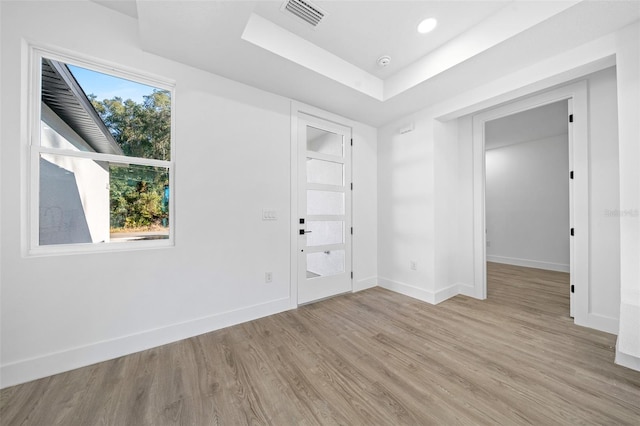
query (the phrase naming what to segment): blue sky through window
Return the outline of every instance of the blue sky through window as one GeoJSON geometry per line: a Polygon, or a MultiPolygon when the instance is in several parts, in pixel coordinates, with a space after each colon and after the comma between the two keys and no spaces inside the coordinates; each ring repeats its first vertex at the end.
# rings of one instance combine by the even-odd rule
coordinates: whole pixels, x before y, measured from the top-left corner
{"type": "Polygon", "coordinates": [[[111,99],[115,97],[120,97],[124,100],[130,99],[137,103],[144,103],[143,96],[153,94],[154,87],[138,83],[128,80],[93,71],[72,65],[68,65],[70,70],[87,95],[93,94],[96,95],[98,100],[111,99]]]}

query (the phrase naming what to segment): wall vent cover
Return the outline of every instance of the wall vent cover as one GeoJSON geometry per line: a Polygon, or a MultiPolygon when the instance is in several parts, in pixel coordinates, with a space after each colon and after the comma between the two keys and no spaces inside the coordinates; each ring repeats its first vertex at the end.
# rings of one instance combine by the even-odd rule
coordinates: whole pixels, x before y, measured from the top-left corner
{"type": "Polygon", "coordinates": [[[318,25],[327,14],[317,6],[310,2],[305,0],[286,0],[281,9],[285,10],[301,19],[315,27],[318,25]]]}

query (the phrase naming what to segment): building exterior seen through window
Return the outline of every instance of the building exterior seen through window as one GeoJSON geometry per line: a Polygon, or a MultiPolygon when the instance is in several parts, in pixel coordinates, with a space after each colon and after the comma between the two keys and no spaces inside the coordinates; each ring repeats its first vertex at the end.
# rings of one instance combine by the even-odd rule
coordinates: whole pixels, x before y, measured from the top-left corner
{"type": "Polygon", "coordinates": [[[32,184],[36,196],[31,199],[37,201],[37,211],[32,228],[38,235],[32,238],[32,247],[64,245],[97,244],[153,240],[168,240],[171,235],[171,176],[173,172],[171,130],[171,94],[169,90],[134,82],[130,80],[72,65],[40,55],[40,102],[39,133],[32,143],[33,164],[37,164],[37,177],[32,184]]]}

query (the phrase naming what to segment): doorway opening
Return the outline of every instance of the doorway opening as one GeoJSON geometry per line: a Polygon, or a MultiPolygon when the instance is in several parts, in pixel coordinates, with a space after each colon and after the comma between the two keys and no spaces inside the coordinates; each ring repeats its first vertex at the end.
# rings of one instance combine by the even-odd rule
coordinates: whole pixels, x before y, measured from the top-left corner
{"type": "Polygon", "coordinates": [[[538,293],[557,294],[558,299],[568,305],[559,311],[564,315],[570,315],[571,299],[570,285],[571,171],[569,158],[571,117],[570,110],[570,99],[564,99],[485,122],[485,206],[486,228],[487,296],[491,297],[505,285],[516,285],[526,298],[538,297],[538,293]],[[545,290],[527,288],[538,279],[545,290]]]}
{"type": "Polygon", "coordinates": [[[486,174],[485,154],[486,136],[486,125],[491,121],[540,107],[560,102],[567,102],[567,114],[575,119],[569,123],[568,138],[568,153],[569,173],[573,172],[574,179],[570,180],[569,235],[569,264],[570,282],[566,289],[570,296],[570,310],[575,322],[582,326],[588,321],[589,263],[589,236],[588,217],[589,197],[588,166],[588,102],[586,81],[582,81],[512,102],[478,114],[473,117],[473,142],[474,220],[473,224],[474,254],[474,296],[481,299],[487,299],[487,269],[486,174]],[[574,229],[581,231],[571,235],[574,229]]]}

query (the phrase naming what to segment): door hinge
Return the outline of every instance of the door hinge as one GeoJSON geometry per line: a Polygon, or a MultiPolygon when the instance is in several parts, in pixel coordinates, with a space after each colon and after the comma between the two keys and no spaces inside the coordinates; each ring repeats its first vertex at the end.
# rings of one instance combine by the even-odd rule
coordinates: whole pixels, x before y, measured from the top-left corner
{"type": "Polygon", "coordinates": [[[351,138],[350,141],[350,145],[353,146],[353,138],[351,138]]]}
{"type": "Polygon", "coordinates": [[[353,190],[353,184],[351,181],[350,185],[350,189],[353,190]]]}
{"type": "Polygon", "coordinates": [[[574,171],[570,171],[570,179],[574,179],[574,171]]]}
{"type": "Polygon", "coordinates": [[[571,228],[570,233],[571,236],[574,236],[574,228],[571,228]]]}
{"type": "Polygon", "coordinates": [[[353,276],[353,271],[351,271],[351,275],[350,273],[351,279],[353,279],[354,275],[353,276]]]}
{"type": "Polygon", "coordinates": [[[571,286],[571,293],[575,293],[575,288],[573,284],[571,286]]]}
{"type": "Polygon", "coordinates": [[[569,117],[569,122],[572,123],[573,123],[574,120],[573,115],[574,114],[570,114],[569,117]]]}
{"type": "Polygon", "coordinates": [[[353,235],[353,227],[350,228],[351,235],[353,235]]]}

